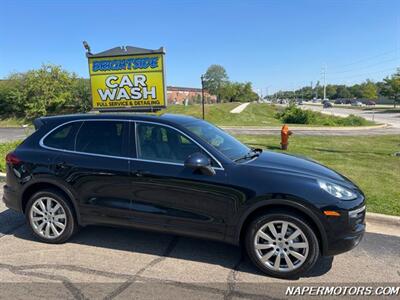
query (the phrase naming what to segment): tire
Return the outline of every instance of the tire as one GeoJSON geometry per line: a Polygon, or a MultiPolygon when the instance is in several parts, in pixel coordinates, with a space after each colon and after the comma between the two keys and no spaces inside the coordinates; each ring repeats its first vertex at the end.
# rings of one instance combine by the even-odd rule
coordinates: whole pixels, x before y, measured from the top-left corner
{"type": "Polygon", "coordinates": [[[78,228],[78,225],[74,216],[73,209],[71,205],[65,197],[61,193],[54,189],[46,189],[35,193],[28,201],[25,211],[27,222],[34,236],[39,240],[43,242],[54,244],[64,243],[66,241],[75,233],[78,228]],[[50,206],[46,205],[50,202],[50,206]]]}
{"type": "Polygon", "coordinates": [[[279,213],[275,212],[257,218],[250,223],[247,229],[245,239],[245,245],[246,251],[250,259],[256,267],[266,274],[273,277],[288,279],[293,279],[301,276],[313,267],[320,255],[319,244],[317,237],[311,226],[298,215],[286,212],[279,213]],[[282,238],[282,228],[287,228],[284,238],[282,238]],[[291,260],[292,266],[287,260],[291,260]],[[275,231],[271,230],[274,226],[275,231]],[[276,260],[280,260],[278,264],[276,260]],[[279,266],[278,270],[275,266],[279,266]]]}

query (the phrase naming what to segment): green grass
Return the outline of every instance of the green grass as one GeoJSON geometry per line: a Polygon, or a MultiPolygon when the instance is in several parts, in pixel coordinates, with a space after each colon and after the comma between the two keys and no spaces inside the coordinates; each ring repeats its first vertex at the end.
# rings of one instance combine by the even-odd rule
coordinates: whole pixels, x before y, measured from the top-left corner
{"type": "Polygon", "coordinates": [[[0,172],[5,172],[5,157],[8,153],[16,148],[21,142],[22,141],[14,141],[16,142],[0,143],[0,172]]]}
{"type": "MultiPolygon", "coordinates": [[[[400,151],[400,136],[332,137],[308,136],[291,136],[288,153],[300,154],[310,157],[335,170],[343,174],[355,182],[366,193],[368,211],[393,215],[400,215],[400,157],[393,156],[394,153],[400,151]]],[[[280,135],[272,136],[242,136],[237,136],[240,140],[249,145],[275,151],[279,151],[280,139],[280,135]]]]}
{"type": "MultiPolygon", "coordinates": [[[[261,104],[251,103],[242,113],[236,114],[229,113],[231,110],[240,105],[240,103],[223,103],[219,104],[211,104],[205,106],[205,112],[206,120],[217,125],[228,126],[277,126],[282,123],[274,117],[276,111],[276,107],[266,104],[261,104]]],[[[199,118],[202,118],[202,109],[201,105],[191,105],[187,106],[179,105],[169,105],[166,110],[164,110],[160,113],[169,113],[189,115],[199,118]]]]}
{"type": "MultiPolygon", "coordinates": [[[[245,110],[238,114],[233,114],[229,112],[234,108],[241,104],[239,103],[222,103],[220,104],[211,104],[205,106],[205,112],[206,120],[220,126],[279,126],[283,124],[281,120],[277,118],[276,113],[283,110],[283,107],[262,103],[252,103],[247,106],[245,110]]],[[[362,118],[351,116],[344,118],[332,116],[310,111],[309,114],[313,114],[313,122],[309,124],[291,124],[297,126],[309,126],[313,127],[320,126],[359,126],[374,125],[375,123],[366,120],[362,118]]],[[[189,115],[199,118],[202,118],[202,109],[201,105],[191,105],[187,106],[179,105],[171,105],[158,113],[169,113],[189,115]]]]}
{"type": "MultiPolygon", "coordinates": [[[[205,112],[206,120],[220,126],[279,126],[284,123],[276,117],[276,112],[283,110],[283,107],[273,105],[264,103],[251,103],[245,110],[238,114],[231,114],[230,111],[241,103],[222,103],[220,104],[210,104],[205,106],[205,112]]],[[[290,124],[297,126],[309,126],[313,127],[320,126],[356,126],[373,125],[374,123],[363,119],[359,120],[352,117],[343,118],[326,115],[316,112],[309,112],[314,115],[313,122],[309,124],[290,124]]],[[[169,113],[189,115],[199,118],[202,118],[202,109],[201,105],[191,105],[187,106],[179,105],[171,105],[158,113],[169,113]]],[[[28,124],[32,128],[32,122],[22,119],[0,116],[0,127],[19,127],[24,124],[28,124]]]]}
{"type": "Polygon", "coordinates": [[[33,123],[24,119],[12,117],[0,116],[0,127],[20,127],[25,124],[31,125],[33,123]]]}

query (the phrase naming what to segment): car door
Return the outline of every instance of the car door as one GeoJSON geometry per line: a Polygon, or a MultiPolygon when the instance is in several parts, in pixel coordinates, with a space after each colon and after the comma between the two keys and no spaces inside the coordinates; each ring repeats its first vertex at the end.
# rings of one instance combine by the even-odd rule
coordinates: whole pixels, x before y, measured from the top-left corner
{"type": "Polygon", "coordinates": [[[55,161],[55,174],[70,185],[78,200],[79,210],[83,221],[89,223],[108,223],[119,224],[130,217],[131,196],[130,191],[130,179],[128,150],[129,121],[115,120],[86,120],[81,123],[74,140],[72,149],[60,152],[55,161]]]}
{"type": "Polygon", "coordinates": [[[135,221],[143,227],[162,229],[172,232],[219,239],[223,238],[226,230],[226,221],[232,211],[238,192],[228,186],[226,172],[221,165],[193,140],[181,132],[169,126],[146,122],[137,122],[130,138],[136,140],[135,159],[130,162],[132,185],[132,208],[135,221]],[[191,153],[202,152],[209,156],[215,171],[215,175],[208,176],[184,167],[184,161],[191,153]]]}

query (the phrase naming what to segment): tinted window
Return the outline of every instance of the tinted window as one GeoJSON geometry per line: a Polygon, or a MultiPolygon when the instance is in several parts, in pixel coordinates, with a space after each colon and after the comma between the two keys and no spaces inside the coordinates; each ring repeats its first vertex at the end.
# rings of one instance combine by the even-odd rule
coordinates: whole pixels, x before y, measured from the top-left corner
{"type": "Polygon", "coordinates": [[[121,121],[85,121],[77,134],[76,145],[76,151],[88,153],[99,154],[114,156],[124,156],[123,138],[126,127],[124,126],[125,122],[121,121]]]}
{"type": "Polygon", "coordinates": [[[82,122],[73,122],[60,127],[52,132],[44,139],[43,144],[46,146],[59,149],[66,150],[73,150],[74,146],[75,134],[77,130],[80,126],[82,122]]]}
{"type": "Polygon", "coordinates": [[[177,131],[171,128],[160,125],[142,123],[138,123],[137,126],[138,153],[138,157],[144,159],[179,163],[183,163],[189,155],[198,152],[204,152],[199,146],[177,131]]]}
{"type": "Polygon", "coordinates": [[[234,160],[246,154],[250,151],[250,148],[243,144],[233,137],[217,127],[212,125],[207,122],[199,120],[185,124],[182,124],[190,131],[200,138],[201,138],[230,159],[234,160]]]}

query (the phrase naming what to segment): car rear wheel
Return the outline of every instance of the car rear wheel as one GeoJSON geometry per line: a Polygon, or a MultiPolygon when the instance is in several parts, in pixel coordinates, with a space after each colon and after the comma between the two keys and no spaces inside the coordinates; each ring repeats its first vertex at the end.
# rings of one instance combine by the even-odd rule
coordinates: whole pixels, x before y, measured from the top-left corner
{"type": "Polygon", "coordinates": [[[311,226],[300,217],[293,214],[285,213],[275,213],[262,216],[254,220],[249,226],[246,235],[246,249],[249,256],[253,263],[262,271],[268,275],[281,278],[292,278],[300,276],[313,267],[319,256],[319,246],[317,238],[311,226]]]}
{"type": "Polygon", "coordinates": [[[26,217],[29,225],[34,235],[40,240],[49,243],[62,243],[69,239],[73,235],[77,228],[77,224],[74,217],[72,208],[64,196],[56,190],[44,190],[36,193],[30,198],[26,208],[26,217]]]}

